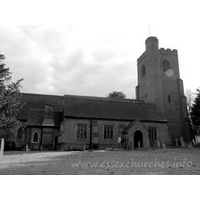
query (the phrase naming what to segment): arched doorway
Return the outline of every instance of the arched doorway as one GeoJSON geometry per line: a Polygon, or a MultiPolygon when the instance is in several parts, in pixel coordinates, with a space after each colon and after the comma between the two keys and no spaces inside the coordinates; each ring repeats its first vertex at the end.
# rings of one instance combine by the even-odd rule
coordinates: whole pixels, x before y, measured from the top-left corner
{"type": "Polygon", "coordinates": [[[137,130],[134,134],[134,148],[138,148],[139,146],[138,147],[139,143],[140,141],[140,146],[142,149],[143,145],[143,135],[141,131],[137,130]]]}
{"type": "Polygon", "coordinates": [[[58,136],[55,136],[54,139],[54,146],[53,150],[56,151],[57,149],[58,140],[58,136]]]}

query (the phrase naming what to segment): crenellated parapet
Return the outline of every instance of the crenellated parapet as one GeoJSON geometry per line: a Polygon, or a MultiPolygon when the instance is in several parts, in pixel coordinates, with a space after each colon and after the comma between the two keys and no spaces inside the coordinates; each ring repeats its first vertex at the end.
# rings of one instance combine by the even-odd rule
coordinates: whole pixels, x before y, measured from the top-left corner
{"type": "Polygon", "coordinates": [[[171,50],[173,49],[166,48],[168,49],[162,48],[160,48],[159,51],[159,53],[164,54],[177,55],[178,55],[178,51],[175,49],[171,50]]]}
{"type": "Polygon", "coordinates": [[[146,50],[137,60],[138,63],[143,60],[146,56],[146,50]]]}

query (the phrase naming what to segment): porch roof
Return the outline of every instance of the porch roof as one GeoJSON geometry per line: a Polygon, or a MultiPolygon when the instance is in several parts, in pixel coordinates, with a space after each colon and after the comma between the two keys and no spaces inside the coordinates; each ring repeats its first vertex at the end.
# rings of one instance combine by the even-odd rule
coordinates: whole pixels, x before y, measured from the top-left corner
{"type": "Polygon", "coordinates": [[[128,133],[130,129],[138,123],[145,129],[147,130],[146,126],[139,120],[134,120],[136,121],[132,121],[122,132],[124,134],[128,133]]]}

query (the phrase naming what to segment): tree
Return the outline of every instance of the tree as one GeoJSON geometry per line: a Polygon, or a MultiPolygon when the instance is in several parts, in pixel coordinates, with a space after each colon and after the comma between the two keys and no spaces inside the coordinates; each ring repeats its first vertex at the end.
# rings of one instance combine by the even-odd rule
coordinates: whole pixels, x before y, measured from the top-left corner
{"type": "Polygon", "coordinates": [[[194,103],[195,93],[194,93],[190,90],[186,90],[185,94],[186,96],[186,101],[188,113],[189,114],[189,118],[191,121],[191,111],[193,103],[194,103]]]}
{"type": "Polygon", "coordinates": [[[5,59],[4,55],[0,54],[0,130],[4,130],[6,134],[14,132],[20,126],[20,122],[16,119],[19,114],[20,110],[23,106],[21,102],[21,95],[20,90],[21,86],[21,82],[23,79],[18,80],[16,83],[11,82],[11,73],[9,70],[9,68],[5,68],[5,64],[1,62],[5,59]]]}
{"type": "Polygon", "coordinates": [[[122,92],[114,91],[110,93],[106,96],[109,98],[115,98],[122,99],[126,99],[126,95],[122,92]]]}
{"type": "Polygon", "coordinates": [[[193,107],[192,105],[191,112],[191,117],[192,123],[196,130],[198,130],[200,127],[200,89],[197,89],[196,98],[195,96],[193,107]]]}

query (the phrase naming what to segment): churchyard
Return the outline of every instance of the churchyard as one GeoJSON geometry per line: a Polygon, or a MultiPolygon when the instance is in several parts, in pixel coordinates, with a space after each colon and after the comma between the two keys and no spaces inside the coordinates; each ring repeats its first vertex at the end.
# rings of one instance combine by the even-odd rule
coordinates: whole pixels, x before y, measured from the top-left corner
{"type": "Polygon", "coordinates": [[[200,174],[200,148],[171,148],[166,150],[162,149],[154,149],[126,150],[117,149],[113,150],[81,151],[68,152],[70,151],[62,152],[39,152],[33,151],[28,153],[21,151],[10,151],[4,152],[4,156],[0,158],[0,174],[3,175],[196,175],[200,174]]]}

